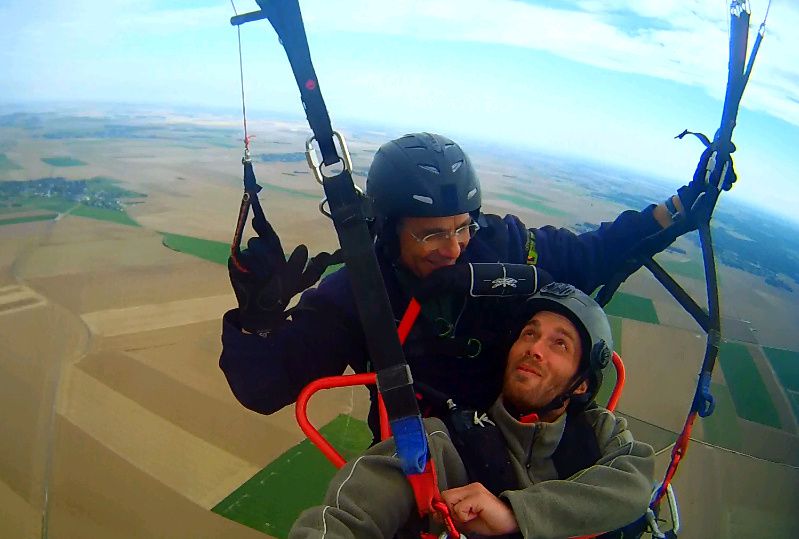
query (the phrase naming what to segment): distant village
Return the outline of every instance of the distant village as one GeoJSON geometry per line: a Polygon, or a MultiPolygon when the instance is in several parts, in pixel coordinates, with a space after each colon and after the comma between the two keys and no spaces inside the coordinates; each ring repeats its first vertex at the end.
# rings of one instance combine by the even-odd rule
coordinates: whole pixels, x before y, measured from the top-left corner
{"type": "Polygon", "coordinates": [[[68,180],[62,177],[48,177],[36,180],[26,181],[8,181],[0,182],[0,201],[3,205],[12,206],[21,199],[39,198],[63,200],[82,204],[88,206],[118,211],[124,211],[124,205],[121,199],[146,196],[147,195],[127,191],[116,186],[108,179],[98,178],[83,180],[68,180]]]}

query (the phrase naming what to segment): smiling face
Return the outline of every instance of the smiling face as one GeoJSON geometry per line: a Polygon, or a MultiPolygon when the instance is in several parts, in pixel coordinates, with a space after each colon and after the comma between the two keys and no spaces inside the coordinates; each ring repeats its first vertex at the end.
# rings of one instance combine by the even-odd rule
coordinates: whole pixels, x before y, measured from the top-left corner
{"type": "MultiPolygon", "coordinates": [[[[526,324],[509,351],[503,386],[503,400],[521,412],[539,409],[569,389],[578,371],[582,354],[582,346],[580,336],[575,325],[565,316],[549,311],[542,311],[535,314],[526,324]]],[[[562,407],[549,413],[549,418],[542,416],[542,420],[552,420],[560,415],[568,402],[562,407]]],[[[583,382],[573,393],[580,394],[587,390],[587,383],[583,382]]]]}
{"type": "Polygon", "coordinates": [[[468,245],[470,238],[468,232],[457,235],[452,235],[448,238],[430,241],[419,241],[431,234],[443,232],[449,234],[470,224],[471,220],[468,212],[454,216],[440,217],[405,217],[399,225],[398,231],[400,248],[400,260],[404,266],[418,277],[424,278],[433,271],[442,267],[454,264],[464,248],[468,245]]]}

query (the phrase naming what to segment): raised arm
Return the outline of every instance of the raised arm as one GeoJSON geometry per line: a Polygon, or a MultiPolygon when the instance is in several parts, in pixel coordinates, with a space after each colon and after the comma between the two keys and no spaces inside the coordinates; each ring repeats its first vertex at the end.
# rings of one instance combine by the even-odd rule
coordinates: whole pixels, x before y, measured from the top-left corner
{"type": "Polygon", "coordinates": [[[320,284],[318,288],[305,291],[290,320],[275,325],[267,335],[243,332],[239,320],[239,309],[230,310],[223,318],[222,349],[219,363],[235,396],[245,407],[261,413],[272,413],[295,401],[301,389],[311,381],[321,377],[341,374],[349,363],[357,371],[363,371],[366,360],[364,337],[354,313],[349,315],[346,302],[348,290],[346,270],[339,270],[320,284]]]}

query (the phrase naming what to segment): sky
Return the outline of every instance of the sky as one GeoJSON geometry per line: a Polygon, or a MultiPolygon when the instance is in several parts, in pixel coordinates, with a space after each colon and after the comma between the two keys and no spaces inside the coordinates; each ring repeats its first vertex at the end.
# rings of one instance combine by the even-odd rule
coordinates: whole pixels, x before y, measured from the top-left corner
{"type": "MultiPolygon", "coordinates": [[[[684,128],[712,135],[719,126],[726,80],[730,4],[725,0],[404,0],[300,0],[316,71],[334,123],[363,122],[393,135],[408,131],[431,131],[466,140],[482,140],[578,156],[665,178],[676,186],[690,178],[702,148],[696,139],[674,140],[684,128]]],[[[47,102],[117,102],[214,108],[235,115],[241,108],[236,30],[228,23],[235,7],[223,0],[0,0],[0,104],[47,102]]],[[[739,180],[730,195],[799,222],[799,84],[799,0],[773,0],[761,49],[743,99],[733,140],[739,148],[734,157],[739,180]]],[[[269,23],[261,20],[241,27],[247,107],[251,114],[303,114],[287,59],[269,23]]],[[[749,47],[766,12],[768,0],[751,0],[752,22],[749,47]]],[[[239,14],[258,8],[254,0],[234,0],[239,14]]]]}

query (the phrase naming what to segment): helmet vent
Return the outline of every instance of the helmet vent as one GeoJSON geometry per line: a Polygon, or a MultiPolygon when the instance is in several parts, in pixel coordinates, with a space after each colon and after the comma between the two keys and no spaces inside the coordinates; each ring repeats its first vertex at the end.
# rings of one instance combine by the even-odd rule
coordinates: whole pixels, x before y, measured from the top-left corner
{"type": "Polygon", "coordinates": [[[433,204],[433,200],[431,197],[420,195],[412,195],[413,199],[423,203],[431,205],[433,204]]]}
{"type": "Polygon", "coordinates": [[[475,188],[468,192],[467,196],[467,200],[469,200],[471,199],[477,194],[478,190],[479,189],[475,188]]]}
{"type": "Polygon", "coordinates": [[[423,169],[436,174],[440,174],[440,172],[438,168],[433,165],[425,164],[418,164],[418,168],[419,167],[423,169]]]}
{"type": "Polygon", "coordinates": [[[464,163],[463,160],[459,160],[451,165],[451,168],[453,173],[457,171],[463,164],[464,163]]]}
{"type": "Polygon", "coordinates": [[[428,149],[424,146],[422,145],[416,145],[412,146],[407,146],[406,149],[428,149]]]}

